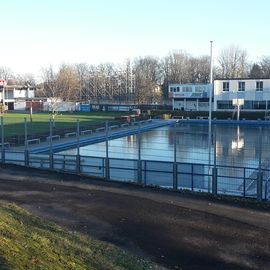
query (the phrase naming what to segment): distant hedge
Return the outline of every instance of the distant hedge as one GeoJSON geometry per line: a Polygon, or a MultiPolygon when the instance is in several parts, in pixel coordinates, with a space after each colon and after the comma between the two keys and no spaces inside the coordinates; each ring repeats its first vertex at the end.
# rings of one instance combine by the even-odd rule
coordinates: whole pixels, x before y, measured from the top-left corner
{"type": "MultiPolygon", "coordinates": [[[[208,111],[184,111],[176,110],[178,111],[164,110],[151,110],[151,114],[152,116],[156,116],[165,114],[169,114],[173,117],[174,116],[179,116],[188,117],[192,119],[196,119],[197,116],[207,116],[209,115],[208,111]]],[[[252,120],[256,120],[259,119],[264,120],[265,116],[266,115],[264,111],[257,111],[253,112],[249,111],[240,111],[240,119],[252,120]]],[[[214,111],[216,112],[212,112],[212,118],[223,119],[229,119],[227,118],[235,119],[237,118],[237,114],[238,113],[234,112],[214,111]]]]}

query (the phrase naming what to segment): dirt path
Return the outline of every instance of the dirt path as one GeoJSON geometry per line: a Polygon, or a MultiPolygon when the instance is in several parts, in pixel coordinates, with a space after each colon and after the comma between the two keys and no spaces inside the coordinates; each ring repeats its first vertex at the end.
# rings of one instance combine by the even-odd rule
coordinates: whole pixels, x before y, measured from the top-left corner
{"type": "Polygon", "coordinates": [[[113,243],[132,252],[149,258],[154,261],[171,269],[264,269],[270,269],[270,212],[238,207],[197,198],[193,196],[148,189],[144,189],[130,185],[126,185],[119,183],[108,183],[89,180],[88,184],[79,182],[80,178],[76,176],[22,169],[18,167],[7,166],[0,171],[0,199],[17,203],[37,215],[47,218],[71,229],[81,231],[99,239],[113,243]]]}

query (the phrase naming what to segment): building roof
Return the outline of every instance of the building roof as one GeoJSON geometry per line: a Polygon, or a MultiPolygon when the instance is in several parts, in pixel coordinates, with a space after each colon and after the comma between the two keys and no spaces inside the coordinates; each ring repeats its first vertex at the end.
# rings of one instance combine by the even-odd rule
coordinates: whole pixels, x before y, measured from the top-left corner
{"type": "Polygon", "coordinates": [[[26,89],[32,90],[36,90],[36,87],[34,86],[16,85],[6,85],[5,88],[7,90],[11,89],[14,90],[12,89],[21,90],[28,90],[26,89]]]}
{"type": "Polygon", "coordinates": [[[221,81],[228,80],[270,80],[270,78],[256,78],[245,77],[241,78],[218,78],[213,80],[216,81],[223,80],[221,81]]]}
{"type": "Polygon", "coordinates": [[[209,83],[169,83],[169,85],[181,85],[185,86],[186,85],[190,86],[193,85],[209,85],[209,83]]]}

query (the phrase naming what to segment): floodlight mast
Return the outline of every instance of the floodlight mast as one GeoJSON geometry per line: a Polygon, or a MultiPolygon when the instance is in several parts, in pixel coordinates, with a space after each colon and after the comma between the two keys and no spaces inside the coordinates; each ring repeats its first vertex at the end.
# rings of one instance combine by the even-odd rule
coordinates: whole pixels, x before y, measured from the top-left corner
{"type": "Polygon", "coordinates": [[[213,84],[213,68],[212,51],[212,45],[213,41],[210,41],[210,78],[209,83],[210,81],[209,102],[209,127],[211,127],[212,113],[212,100],[213,84]]]}
{"type": "MultiPolygon", "coordinates": [[[[213,41],[210,41],[210,77],[209,84],[210,82],[209,91],[209,115],[208,120],[209,118],[208,129],[208,149],[209,175],[211,175],[211,141],[212,135],[211,137],[212,131],[212,126],[211,128],[212,122],[212,101],[213,83],[213,70],[212,51],[212,47],[213,41]]],[[[210,179],[209,177],[208,184],[208,192],[210,192],[210,179]]]]}

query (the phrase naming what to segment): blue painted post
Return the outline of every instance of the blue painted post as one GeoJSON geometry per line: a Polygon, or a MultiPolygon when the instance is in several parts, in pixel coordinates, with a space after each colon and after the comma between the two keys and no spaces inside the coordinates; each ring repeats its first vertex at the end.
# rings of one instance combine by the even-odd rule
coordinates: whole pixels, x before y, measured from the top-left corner
{"type": "Polygon", "coordinates": [[[53,134],[52,129],[52,119],[50,118],[49,124],[50,136],[49,134],[50,138],[50,144],[49,159],[49,168],[52,169],[53,169],[54,165],[53,167],[53,154],[52,139],[52,134],[53,136],[52,132],[53,134]]]}
{"type": "Polygon", "coordinates": [[[138,174],[137,178],[138,184],[142,185],[142,174],[141,157],[141,123],[139,123],[138,132],[137,137],[138,135],[138,153],[137,170],[137,176],[138,174]]]}
{"type": "Polygon", "coordinates": [[[5,155],[4,140],[4,120],[2,115],[1,118],[1,160],[3,164],[5,161],[5,155]]]}
{"type": "Polygon", "coordinates": [[[148,184],[147,183],[147,162],[145,159],[144,164],[144,185],[148,184]]]}
{"type": "Polygon", "coordinates": [[[246,197],[246,168],[244,168],[244,178],[243,182],[244,180],[243,185],[243,196],[246,197]]]}
{"type": "Polygon", "coordinates": [[[215,195],[217,195],[217,168],[212,168],[212,193],[215,195]]]}
{"type": "Polygon", "coordinates": [[[29,166],[29,156],[28,145],[27,138],[28,140],[27,124],[27,119],[25,116],[24,121],[25,137],[25,150],[24,154],[25,158],[24,156],[25,162],[25,166],[29,166]]]}
{"type": "Polygon", "coordinates": [[[178,186],[177,171],[177,148],[176,131],[176,122],[173,127],[173,133],[174,149],[174,153],[173,170],[173,189],[176,190],[177,190],[178,186]]]}
{"type": "Polygon", "coordinates": [[[77,120],[77,135],[76,133],[77,139],[77,148],[76,163],[76,172],[79,173],[80,173],[80,145],[79,141],[80,127],[80,122],[81,121],[77,120]]]}
{"type": "Polygon", "coordinates": [[[212,168],[212,193],[215,195],[217,195],[217,179],[218,177],[217,172],[218,174],[216,164],[216,125],[214,128],[214,150],[213,148],[214,152],[214,168],[212,168]]]}
{"type": "Polygon", "coordinates": [[[268,193],[267,195],[268,191],[268,182],[266,178],[265,185],[265,194],[264,199],[267,200],[268,198],[268,193]]]}
{"type": "Polygon", "coordinates": [[[194,190],[194,164],[191,164],[191,188],[193,192],[194,190]]]}
{"type": "Polygon", "coordinates": [[[105,131],[106,137],[106,152],[105,167],[105,176],[106,180],[110,180],[110,169],[109,165],[110,167],[109,160],[109,144],[108,139],[109,141],[108,126],[108,121],[106,121],[105,131]]]}
{"type": "Polygon", "coordinates": [[[260,125],[259,132],[259,170],[257,176],[257,200],[260,201],[262,200],[263,182],[263,173],[261,169],[262,155],[262,128],[260,125]]]}

